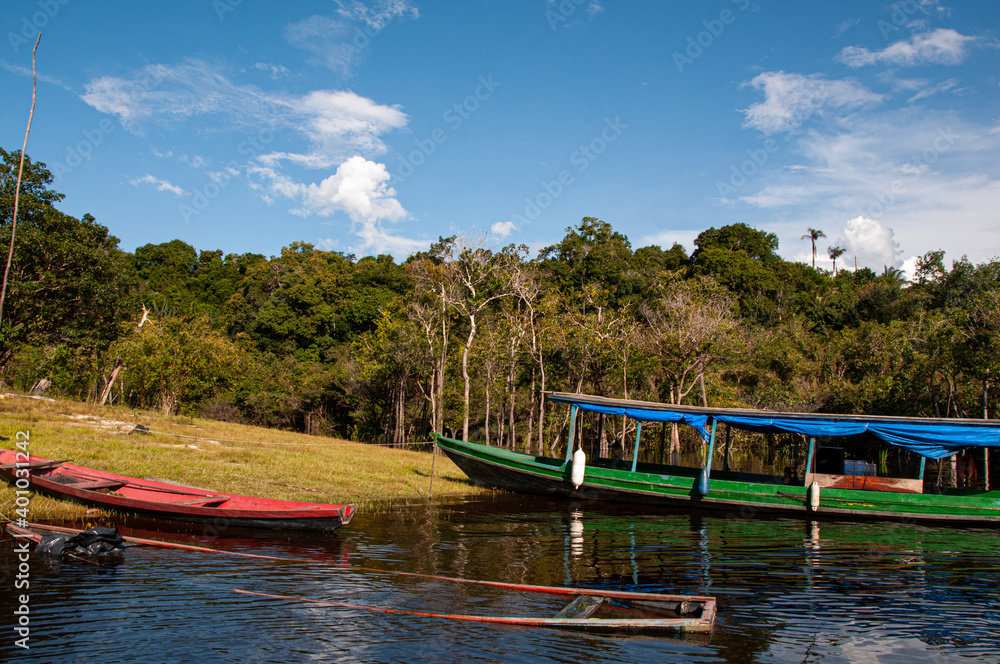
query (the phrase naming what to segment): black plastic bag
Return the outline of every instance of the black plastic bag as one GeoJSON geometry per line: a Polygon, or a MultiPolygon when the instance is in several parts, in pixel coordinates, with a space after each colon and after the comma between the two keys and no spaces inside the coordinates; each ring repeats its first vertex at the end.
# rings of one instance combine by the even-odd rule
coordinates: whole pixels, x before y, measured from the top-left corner
{"type": "Polygon", "coordinates": [[[96,556],[114,552],[119,552],[129,547],[137,545],[125,541],[115,528],[96,527],[73,535],[52,535],[44,536],[35,549],[35,553],[58,557],[68,554],[80,556],[96,556]]]}

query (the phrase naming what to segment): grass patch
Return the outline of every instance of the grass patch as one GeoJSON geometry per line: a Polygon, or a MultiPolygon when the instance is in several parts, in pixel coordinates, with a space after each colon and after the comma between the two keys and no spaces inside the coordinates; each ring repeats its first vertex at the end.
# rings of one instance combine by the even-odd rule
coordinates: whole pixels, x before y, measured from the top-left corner
{"type": "MultiPolygon", "coordinates": [[[[9,438],[0,447],[13,448],[17,432],[28,432],[30,456],[54,459],[71,459],[75,464],[134,477],[153,476],[224,492],[272,498],[323,503],[356,503],[363,514],[391,509],[402,503],[427,500],[432,462],[434,466],[433,496],[471,496],[489,491],[475,486],[446,456],[430,454],[426,445],[422,451],[394,449],[322,437],[209,420],[163,416],[153,412],[68,401],[47,401],[7,394],[0,397],[0,434],[9,438]],[[149,434],[126,434],[138,423],[151,430],[149,434]]],[[[86,515],[87,507],[34,494],[30,506],[30,520],[79,520],[86,515]]],[[[16,494],[11,486],[0,482],[0,512],[13,518],[16,494]]]]}

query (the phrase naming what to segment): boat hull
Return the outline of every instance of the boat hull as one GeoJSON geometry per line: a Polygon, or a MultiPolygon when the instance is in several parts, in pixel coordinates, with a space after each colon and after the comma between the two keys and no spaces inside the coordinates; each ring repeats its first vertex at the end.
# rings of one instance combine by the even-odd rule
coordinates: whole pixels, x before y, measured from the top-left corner
{"type": "Polygon", "coordinates": [[[88,506],[151,517],[185,522],[209,524],[217,530],[234,527],[331,532],[347,524],[353,516],[356,509],[355,505],[320,504],[261,498],[219,492],[160,481],[134,478],[83,467],[68,463],[32,457],[28,463],[24,461],[25,454],[0,449],[0,470],[10,482],[23,481],[27,473],[30,488],[52,497],[70,500],[88,506]]]}
{"type": "Polygon", "coordinates": [[[570,481],[570,470],[563,460],[524,454],[438,436],[437,444],[476,485],[574,500],[589,500],[715,511],[749,519],[759,513],[812,518],[870,519],[991,524],[1000,524],[1000,491],[955,490],[942,495],[822,488],[819,508],[811,509],[807,487],[743,480],[738,473],[713,472],[708,495],[698,492],[697,470],[640,463],[634,473],[629,462],[600,460],[598,465],[588,465],[583,483],[576,489],[570,481]]]}

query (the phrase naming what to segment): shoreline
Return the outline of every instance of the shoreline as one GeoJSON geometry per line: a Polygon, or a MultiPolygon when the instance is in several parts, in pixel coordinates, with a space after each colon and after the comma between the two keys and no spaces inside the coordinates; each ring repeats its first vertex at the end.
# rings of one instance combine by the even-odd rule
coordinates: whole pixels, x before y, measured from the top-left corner
{"type": "MultiPolygon", "coordinates": [[[[481,496],[491,491],[475,486],[444,454],[435,457],[426,450],[432,443],[417,443],[403,449],[198,418],[166,415],[126,408],[5,393],[0,396],[0,437],[0,447],[13,450],[21,442],[32,458],[67,459],[75,464],[134,477],[156,477],[228,493],[318,503],[354,503],[363,514],[390,510],[400,504],[427,502],[433,464],[433,497],[481,496]]],[[[30,492],[27,521],[60,521],[83,522],[120,516],[114,513],[30,492]]],[[[17,519],[17,492],[12,484],[0,482],[0,515],[17,519]]]]}

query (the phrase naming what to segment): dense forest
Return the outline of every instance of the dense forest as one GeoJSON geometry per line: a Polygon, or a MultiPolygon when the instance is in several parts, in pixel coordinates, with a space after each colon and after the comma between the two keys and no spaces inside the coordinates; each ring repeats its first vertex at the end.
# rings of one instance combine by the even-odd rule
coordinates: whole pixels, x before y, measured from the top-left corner
{"type": "MultiPolygon", "coordinates": [[[[89,214],[79,219],[60,213],[46,166],[25,161],[13,255],[0,327],[0,375],[9,389],[29,391],[41,381],[51,381],[50,394],[397,445],[449,428],[460,437],[532,451],[555,445],[567,409],[546,407],[542,393],[554,390],[682,403],[808,411],[979,418],[996,407],[989,376],[996,373],[1000,309],[1000,261],[974,265],[964,258],[947,263],[942,251],[929,250],[920,260],[910,282],[896,268],[836,270],[837,247],[817,267],[781,259],[776,236],[739,223],[702,231],[690,256],[681,245],[637,247],[605,221],[587,217],[567,230],[562,240],[532,256],[525,246],[488,247],[480,236],[447,237],[401,264],[388,255],[359,258],[295,242],[273,257],[197,249],[179,240],[127,250],[89,214]]],[[[0,241],[9,247],[19,153],[0,150],[0,241]]],[[[805,243],[822,232],[806,228],[805,243]]]]}

